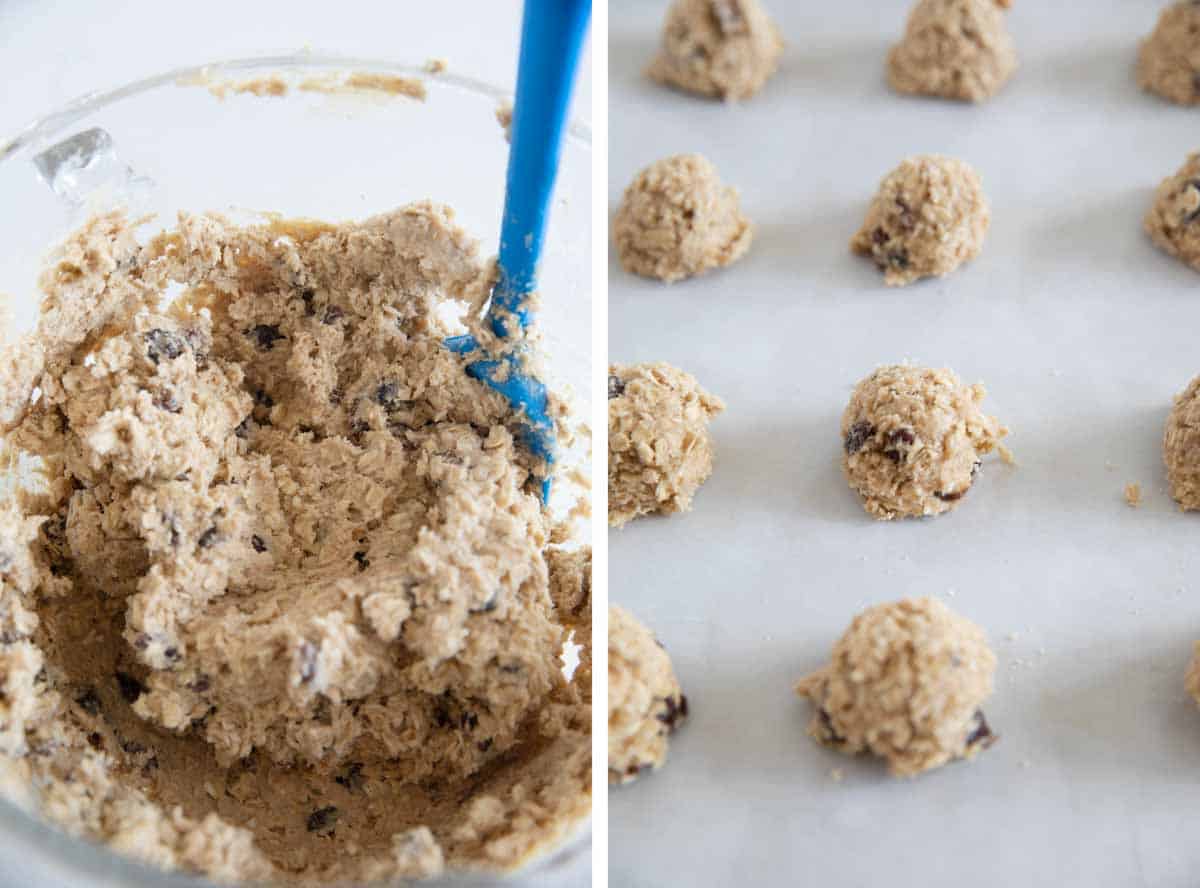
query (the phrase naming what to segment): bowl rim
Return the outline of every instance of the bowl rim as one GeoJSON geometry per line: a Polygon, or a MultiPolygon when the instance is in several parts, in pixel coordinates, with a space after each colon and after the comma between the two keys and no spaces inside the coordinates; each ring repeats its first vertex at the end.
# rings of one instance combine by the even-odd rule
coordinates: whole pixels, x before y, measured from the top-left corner
{"type": "MultiPolygon", "coordinates": [[[[473,93],[499,102],[513,99],[513,92],[479,79],[447,70],[431,72],[427,63],[417,64],[384,59],[302,50],[298,52],[256,56],[244,56],[178,67],[109,89],[96,90],[79,95],[55,110],[33,120],[8,137],[0,140],[0,164],[23,149],[36,145],[87,115],[126,98],[165,86],[188,87],[203,87],[208,80],[217,80],[223,76],[243,76],[266,69],[278,74],[304,70],[317,70],[334,73],[367,70],[376,73],[418,78],[427,86],[435,84],[473,93]]],[[[567,138],[591,150],[592,132],[588,123],[572,118],[567,125],[567,138]]]]}
{"type": "MultiPolygon", "coordinates": [[[[428,87],[447,87],[500,102],[513,100],[513,92],[482,80],[450,70],[430,71],[428,61],[418,64],[305,49],[296,52],[236,57],[177,67],[111,88],[86,92],[17,129],[10,137],[0,139],[0,164],[25,150],[37,148],[89,114],[126,99],[164,87],[205,87],[207,82],[267,71],[276,74],[310,72],[347,73],[360,71],[418,78],[428,87]]],[[[100,878],[112,884],[146,886],[204,886],[216,884],[205,875],[181,870],[164,870],[84,837],[72,835],[32,811],[0,795],[0,833],[49,855],[54,866],[84,881],[100,878]]],[[[588,853],[591,846],[591,814],[569,826],[563,836],[543,853],[512,873],[453,871],[423,884],[446,886],[480,886],[511,882],[549,873],[588,853]]],[[[568,122],[566,140],[590,152],[592,147],[591,125],[572,117],[568,122]]],[[[372,884],[394,884],[394,879],[372,884]]]]}

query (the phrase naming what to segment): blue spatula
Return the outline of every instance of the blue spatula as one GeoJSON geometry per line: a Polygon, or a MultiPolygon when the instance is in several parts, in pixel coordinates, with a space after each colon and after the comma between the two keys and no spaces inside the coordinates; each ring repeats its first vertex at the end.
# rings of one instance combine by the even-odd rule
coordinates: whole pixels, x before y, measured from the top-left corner
{"type": "MultiPolygon", "coordinates": [[[[519,64],[499,253],[499,277],[484,321],[500,341],[516,337],[533,321],[528,297],[536,291],[537,268],[543,245],[547,216],[559,162],[568,106],[591,6],[590,0],[525,0],[519,64]]],[[[481,351],[480,358],[467,366],[467,372],[502,394],[522,415],[522,442],[540,462],[546,474],[540,479],[543,503],[550,497],[550,470],[556,455],[555,425],[547,410],[547,389],[542,381],[529,374],[518,350],[488,358],[473,335],[448,338],[446,345],[459,354],[481,351]]]]}

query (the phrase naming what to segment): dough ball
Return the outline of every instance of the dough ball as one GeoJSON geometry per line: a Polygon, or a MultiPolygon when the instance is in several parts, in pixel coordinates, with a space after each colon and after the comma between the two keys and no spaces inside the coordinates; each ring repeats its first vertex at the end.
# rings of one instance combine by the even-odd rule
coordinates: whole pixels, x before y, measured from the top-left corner
{"type": "Polygon", "coordinates": [[[992,451],[1008,430],[979,408],[986,393],[982,385],[965,386],[952,371],[900,365],[882,366],[856,386],[842,418],[843,469],[850,486],[862,496],[866,512],[880,519],[934,515],[951,510],[966,496],[980,469],[982,456],[992,451]]]}
{"type": "Polygon", "coordinates": [[[777,69],[783,46],[779,31],[758,0],[676,0],[668,11],[664,26],[660,51],[647,72],[652,79],[700,95],[720,98],[730,101],[749,98],[758,92],[777,69]]]}
{"type": "Polygon", "coordinates": [[[689,510],[694,493],[712,473],[713,450],[707,423],[725,408],[722,400],[704,390],[692,375],[661,362],[628,366],[610,365],[608,391],[608,467],[609,525],[619,527],[636,517],[656,513],[667,514],[689,510]]]}
{"type": "Polygon", "coordinates": [[[906,159],[883,179],[862,226],[850,242],[853,253],[871,258],[885,275],[886,284],[894,286],[905,285],[926,277],[943,277],[979,254],[990,223],[990,209],[979,178],[968,164],[957,159],[936,155],[922,155],[906,159]]]}
{"type": "Polygon", "coordinates": [[[1017,66],[1016,54],[1006,24],[1004,10],[1010,6],[1010,0],[918,0],[909,17],[903,39],[888,54],[887,68],[889,83],[896,92],[979,102],[991,97],[1009,80],[1017,66]]]}
{"type": "Polygon", "coordinates": [[[614,221],[614,239],[621,263],[627,272],[673,282],[732,264],[747,253],[753,234],[752,225],[742,214],[737,189],[723,185],[712,163],[701,155],[689,154],[664,158],[642,170],[626,190],[614,221]]]}
{"type": "Polygon", "coordinates": [[[1140,88],[1182,105],[1200,105],[1200,3],[1188,0],[1168,6],[1163,12],[1153,33],[1141,43],[1137,66],[1137,80],[1140,88]]]}
{"type": "Polygon", "coordinates": [[[1196,377],[1176,399],[1165,424],[1163,454],[1172,495],[1182,509],[1190,511],[1200,509],[1200,377],[1196,377]]]}
{"type": "Polygon", "coordinates": [[[688,714],[688,703],[675,676],[669,655],[648,629],[625,610],[616,606],[609,606],[609,664],[608,767],[610,784],[630,783],[647,769],[657,769],[666,762],[669,738],[688,714]]]}
{"type": "MultiPolygon", "coordinates": [[[[1200,272],[1200,152],[1192,154],[1178,172],[1164,180],[1157,189],[1154,202],[1144,221],[1144,226],[1153,241],[1159,248],[1200,272]]],[[[1200,32],[1198,32],[1198,45],[1200,45],[1200,32]]]]}
{"type": "Polygon", "coordinates": [[[886,760],[894,776],[913,776],[957,758],[970,758],[996,741],[980,708],[992,692],[996,660],[981,629],[932,598],[918,598],[875,606],[858,615],[834,646],[829,664],[803,679],[795,686],[798,694],[811,700],[817,709],[809,725],[809,734],[821,743],[851,755],[869,752],[886,760]]]}
{"type": "Polygon", "coordinates": [[[1194,645],[1193,655],[1185,679],[1185,685],[1188,692],[1197,703],[1200,704],[1200,641],[1194,645]]]}

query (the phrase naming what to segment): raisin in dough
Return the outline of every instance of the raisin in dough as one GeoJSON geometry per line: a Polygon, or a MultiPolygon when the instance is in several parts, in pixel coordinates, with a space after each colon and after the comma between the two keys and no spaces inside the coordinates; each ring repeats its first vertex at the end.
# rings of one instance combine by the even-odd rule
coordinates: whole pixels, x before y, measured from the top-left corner
{"type": "Polygon", "coordinates": [[[614,239],[621,265],[630,273],[672,282],[730,265],[746,254],[753,236],[752,226],[742,214],[737,189],[722,184],[717,171],[710,161],[697,153],[661,159],[641,171],[626,190],[614,221],[614,239]]]}
{"type": "Polygon", "coordinates": [[[1162,13],[1155,29],[1140,45],[1136,74],[1139,87],[1172,102],[1183,105],[1200,105],[1200,3],[1195,0],[1183,0],[1167,7],[1162,13]]]}
{"type": "Polygon", "coordinates": [[[454,299],[483,300],[494,274],[449,209],[425,202],[355,224],[278,221],[242,228],[216,215],[183,215],[174,229],[140,245],[135,222],[119,214],[96,217],[57,251],[40,280],[45,294],[37,330],[0,360],[0,416],[10,449],[40,460],[42,483],[0,512],[0,756],[1,786],[25,786],[28,803],[55,824],[163,867],[195,870],[217,878],[355,882],[465,868],[511,869],[564,834],[591,807],[587,693],[564,677],[560,658],[569,623],[550,594],[550,518],[540,504],[531,456],[512,438],[517,419],[503,398],[466,374],[465,358],[447,349],[439,308],[454,299]],[[180,284],[185,292],[167,308],[162,296],[180,284]]]}
{"type": "Polygon", "coordinates": [[[887,63],[888,80],[893,89],[900,93],[925,95],[980,103],[998,92],[1011,77],[1017,66],[1017,58],[1007,27],[1004,11],[1011,5],[1010,0],[918,0],[909,17],[903,38],[889,53],[887,63]]]}
{"type": "Polygon", "coordinates": [[[956,759],[972,757],[995,742],[981,708],[991,693],[996,660],[981,629],[930,597],[873,606],[857,616],[834,646],[829,664],[797,682],[796,692],[817,707],[808,730],[818,742],[853,756],[867,751],[886,760],[893,776],[913,776],[956,759]]]}
{"type": "Polygon", "coordinates": [[[853,253],[871,258],[885,276],[885,283],[890,286],[906,285],[929,276],[944,277],[979,254],[990,223],[990,209],[979,178],[973,169],[963,161],[937,155],[922,155],[906,159],[883,179],[862,226],[850,242],[853,253]]]}
{"type": "Polygon", "coordinates": [[[665,20],[659,53],[646,72],[656,81],[696,94],[732,101],[749,98],[756,94],[776,71],[783,48],[783,42],[778,30],[758,0],[676,0],[669,9],[665,20]]]}
{"type": "Polygon", "coordinates": [[[620,527],[636,517],[656,513],[667,514],[689,510],[694,494],[712,473],[713,449],[707,424],[725,408],[722,400],[704,390],[692,375],[661,362],[628,366],[610,365],[608,384],[608,518],[610,526],[620,527]]]}
{"type": "Polygon", "coordinates": [[[842,418],[843,469],[850,486],[862,496],[865,510],[878,519],[935,515],[955,508],[968,493],[980,469],[982,456],[997,448],[1007,429],[979,409],[986,392],[982,385],[965,386],[953,372],[898,364],[879,368],[856,386],[842,418]]]}
{"type": "Polygon", "coordinates": [[[1156,192],[1154,201],[1144,221],[1145,229],[1157,247],[1200,272],[1200,151],[1190,155],[1181,169],[1161,183],[1156,192]]]}
{"type": "Polygon", "coordinates": [[[661,767],[667,759],[669,738],[688,714],[688,703],[677,680],[668,654],[648,629],[623,608],[609,606],[609,666],[608,769],[610,785],[632,782],[644,771],[661,767]]]}

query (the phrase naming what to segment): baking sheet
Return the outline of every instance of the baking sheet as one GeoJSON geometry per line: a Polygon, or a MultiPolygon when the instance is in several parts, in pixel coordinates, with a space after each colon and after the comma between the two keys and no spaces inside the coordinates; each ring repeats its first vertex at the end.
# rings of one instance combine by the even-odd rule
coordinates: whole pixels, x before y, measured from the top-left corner
{"type": "Polygon", "coordinates": [[[614,0],[611,13],[610,209],[639,168],[668,153],[702,151],[735,186],[759,232],[749,256],[731,269],[670,287],[628,276],[611,258],[610,353],[619,362],[666,360],[690,371],[729,404],[715,424],[716,470],[688,515],[638,521],[610,535],[611,597],[650,624],[670,651],[693,709],[664,770],[610,794],[610,873],[613,886],[834,884],[1182,886],[1200,881],[1200,712],[1182,688],[1193,640],[1200,637],[1200,517],[1178,512],[1167,493],[1160,453],[1162,425],[1173,397],[1199,369],[1200,276],[1155,250],[1140,229],[1154,186],[1200,147],[1200,114],[1139,93],[1132,72],[1138,39],[1154,26],[1159,3],[1100,0],[1083,4],[1018,2],[1008,17],[1023,66],[1002,94],[980,107],[895,96],[885,87],[882,58],[901,31],[908,3],[770,3],[789,43],[781,72],[754,101],[731,107],[670,92],[643,79],[666,3],[614,0]],[[824,662],[838,633],[866,605],[916,594],[933,594],[986,628],[999,658],[995,693],[985,712],[1002,740],[973,763],[953,765],[913,781],[893,781],[876,759],[853,760],[815,746],[804,734],[810,708],[791,694],[793,680],[824,662]],[[986,407],[1011,427],[1016,469],[991,461],[958,511],[932,520],[877,523],[868,518],[839,472],[839,418],[854,383],[879,364],[906,359],[951,368],[990,389],[986,407]],[[977,167],[993,206],[993,222],[982,256],[948,279],[889,290],[871,262],[851,256],[847,245],[880,178],[907,155],[923,151],[957,155],[977,167]],[[1126,482],[1140,482],[1146,501],[1135,510],[1121,496],[1126,482]]]}

